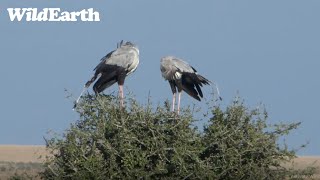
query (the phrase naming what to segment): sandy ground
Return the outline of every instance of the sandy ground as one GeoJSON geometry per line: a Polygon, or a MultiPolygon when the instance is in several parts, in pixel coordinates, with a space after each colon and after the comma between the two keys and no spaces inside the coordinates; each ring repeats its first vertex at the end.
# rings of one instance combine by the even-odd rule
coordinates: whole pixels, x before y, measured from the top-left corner
{"type": "Polygon", "coordinates": [[[297,165],[297,167],[305,167],[309,165],[312,165],[320,167],[320,156],[299,156],[298,158],[294,160],[295,165],[297,165]]]}
{"type": "MultiPolygon", "coordinates": [[[[44,160],[44,156],[49,154],[46,151],[45,146],[39,145],[0,145],[0,161],[17,162],[41,162],[44,160]],[[42,158],[39,157],[42,156],[42,158]]],[[[295,164],[299,167],[304,167],[310,165],[314,162],[315,165],[320,167],[320,156],[302,156],[295,159],[295,164]]]]}
{"type": "MultiPolygon", "coordinates": [[[[0,145],[0,163],[10,162],[19,163],[19,162],[24,163],[39,163],[43,162],[44,158],[48,153],[45,148],[45,146],[37,145],[0,145]]],[[[303,156],[296,158],[294,161],[294,167],[298,169],[302,169],[309,166],[312,166],[319,167],[315,176],[316,178],[314,179],[320,179],[320,156],[303,156]]],[[[0,179],[6,179],[4,175],[3,177],[0,172],[0,179]]]]}
{"type": "Polygon", "coordinates": [[[0,145],[0,161],[15,162],[43,162],[44,158],[44,156],[48,154],[46,151],[45,146],[39,145],[0,145]],[[41,158],[39,157],[42,156],[41,158]]]}

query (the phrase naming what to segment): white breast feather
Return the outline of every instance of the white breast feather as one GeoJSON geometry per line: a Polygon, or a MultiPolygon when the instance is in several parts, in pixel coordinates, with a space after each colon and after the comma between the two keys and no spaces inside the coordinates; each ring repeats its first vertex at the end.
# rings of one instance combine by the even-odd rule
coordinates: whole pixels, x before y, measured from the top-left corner
{"type": "Polygon", "coordinates": [[[176,73],[175,71],[174,78],[176,79],[180,79],[182,75],[181,73],[177,71],[176,73]]]}

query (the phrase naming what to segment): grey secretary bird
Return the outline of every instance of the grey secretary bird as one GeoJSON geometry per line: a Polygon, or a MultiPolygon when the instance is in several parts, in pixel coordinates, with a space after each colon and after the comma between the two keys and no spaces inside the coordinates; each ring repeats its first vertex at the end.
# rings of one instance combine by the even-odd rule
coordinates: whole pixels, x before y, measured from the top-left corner
{"type": "Polygon", "coordinates": [[[137,46],[131,42],[125,42],[121,41],[117,46],[117,49],[112,51],[102,58],[100,63],[96,66],[94,70],[95,72],[92,78],[85,85],[84,89],[79,97],[76,102],[77,104],[83,92],[100,76],[96,83],[95,83],[93,87],[93,91],[97,94],[101,92],[112,85],[117,82],[119,87],[119,91],[120,103],[121,107],[124,107],[123,98],[124,100],[123,86],[126,76],[127,76],[136,70],[139,64],[139,50],[137,46]]]}
{"type": "MultiPolygon", "coordinates": [[[[203,94],[201,88],[204,85],[209,85],[211,82],[207,79],[199,74],[198,74],[196,70],[186,62],[180,59],[173,56],[166,56],[161,59],[160,64],[160,68],[163,78],[169,82],[173,94],[172,105],[172,111],[176,110],[175,109],[175,102],[177,90],[178,90],[178,103],[177,112],[179,115],[180,107],[181,94],[183,90],[189,95],[199,101],[203,98],[203,94]]],[[[221,99],[218,88],[216,86],[220,101],[221,99]]]]}

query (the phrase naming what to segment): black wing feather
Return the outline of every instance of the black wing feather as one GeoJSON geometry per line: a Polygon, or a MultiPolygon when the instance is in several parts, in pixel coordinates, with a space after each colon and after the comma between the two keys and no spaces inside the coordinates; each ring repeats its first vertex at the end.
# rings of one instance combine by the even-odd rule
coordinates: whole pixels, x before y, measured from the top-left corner
{"type": "MultiPolygon", "coordinates": [[[[195,86],[197,90],[197,91],[199,94],[201,98],[203,98],[203,94],[201,89],[199,85],[199,84],[195,84],[195,86]]],[[[200,84],[200,85],[201,85],[202,84],[200,84]]]]}
{"type": "Polygon", "coordinates": [[[183,90],[192,97],[199,101],[201,101],[200,96],[199,98],[198,93],[194,88],[192,84],[183,84],[182,87],[183,90]]]}
{"type": "Polygon", "coordinates": [[[182,85],[182,89],[188,94],[192,97],[200,101],[200,96],[202,99],[203,95],[201,88],[203,84],[207,85],[210,81],[205,78],[202,76],[195,73],[193,73],[183,72],[182,75],[181,81],[182,85]]]}
{"type": "Polygon", "coordinates": [[[95,84],[94,83],[93,89],[96,94],[101,92],[108,87],[109,87],[116,82],[116,71],[114,71],[110,73],[105,73],[101,75],[101,76],[95,84]]]}
{"type": "Polygon", "coordinates": [[[93,69],[99,71],[99,69],[105,65],[107,60],[108,60],[115,51],[115,50],[112,51],[107,54],[107,55],[102,58],[101,59],[100,61],[102,61],[93,69]]]}
{"type": "Polygon", "coordinates": [[[114,65],[106,65],[106,64],[103,66],[96,70],[98,71],[102,74],[101,76],[95,84],[94,83],[93,90],[96,92],[94,93],[99,93],[101,92],[115,83],[115,82],[124,81],[123,76],[121,75],[125,74],[125,69],[122,67],[121,67],[114,65]]]}

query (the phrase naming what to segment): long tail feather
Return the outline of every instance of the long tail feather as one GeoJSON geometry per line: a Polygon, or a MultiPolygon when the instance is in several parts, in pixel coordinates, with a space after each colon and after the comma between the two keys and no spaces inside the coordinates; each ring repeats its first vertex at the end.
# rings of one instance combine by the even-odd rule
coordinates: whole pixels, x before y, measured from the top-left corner
{"type": "Polygon", "coordinates": [[[221,102],[222,100],[222,96],[221,98],[220,93],[217,83],[211,82],[215,87],[217,94],[218,97],[221,102]]]}
{"type": "Polygon", "coordinates": [[[75,108],[76,108],[78,103],[79,103],[80,98],[81,98],[83,93],[87,90],[87,87],[85,86],[82,91],[78,98],[77,99],[74,105],[73,110],[75,110],[75,108]]]}

